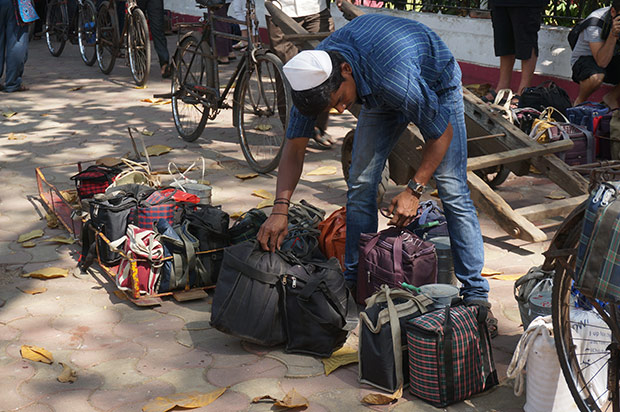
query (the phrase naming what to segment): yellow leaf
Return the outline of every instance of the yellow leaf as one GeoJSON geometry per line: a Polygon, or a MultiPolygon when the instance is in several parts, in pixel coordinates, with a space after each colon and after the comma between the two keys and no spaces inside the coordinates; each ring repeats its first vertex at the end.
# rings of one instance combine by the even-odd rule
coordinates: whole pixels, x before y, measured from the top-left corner
{"type": "Polygon", "coordinates": [[[559,194],[551,193],[547,195],[545,195],[546,198],[554,200],[559,200],[564,199],[567,197],[564,195],[559,194]]]}
{"type": "Polygon", "coordinates": [[[197,408],[209,405],[222,395],[228,388],[221,388],[208,393],[195,392],[179,393],[163,397],[158,397],[144,405],[142,409],[143,412],[165,412],[176,407],[187,408],[197,408]]]}
{"type": "Polygon", "coordinates": [[[94,162],[98,165],[102,165],[110,167],[116,166],[121,164],[122,160],[120,158],[114,157],[103,157],[94,162]]]}
{"type": "Polygon", "coordinates": [[[398,399],[402,397],[403,391],[401,386],[397,391],[390,395],[380,394],[382,393],[371,393],[365,396],[361,401],[368,404],[377,405],[385,405],[389,404],[398,399]]]}
{"type": "Polygon", "coordinates": [[[77,87],[76,87],[69,89],[70,92],[77,91],[83,89],[84,86],[79,86],[77,87]]]}
{"type": "Polygon", "coordinates": [[[8,134],[8,140],[25,140],[27,136],[24,134],[16,134],[12,132],[8,134]]]}
{"type": "Polygon", "coordinates": [[[252,173],[241,174],[237,174],[234,176],[242,180],[250,179],[258,176],[258,173],[250,172],[252,173]]]}
{"type": "Polygon", "coordinates": [[[488,267],[483,267],[482,272],[481,271],[482,276],[492,276],[501,274],[504,272],[486,268],[488,267]]]}
{"type": "Polygon", "coordinates": [[[273,199],[275,196],[271,193],[263,189],[259,189],[252,192],[252,195],[255,196],[265,199],[273,199]]]}
{"type": "Polygon", "coordinates": [[[42,117],[50,116],[49,115],[49,113],[43,113],[39,115],[42,117]]]}
{"type": "Polygon", "coordinates": [[[18,113],[13,111],[14,112],[3,112],[2,115],[7,118],[10,118],[16,115],[18,113]]]}
{"type": "Polygon", "coordinates": [[[67,365],[61,362],[60,363],[60,364],[63,368],[63,370],[59,376],[57,378],[58,381],[62,383],[72,383],[76,381],[77,379],[77,372],[67,365]]]}
{"type": "Polygon", "coordinates": [[[127,295],[123,292],[119,290],[114,290],[114,295],[121,300],[128,300],[128,299],[127,295]]]}
{"type": "Polygon", "coordinates": [[[64,191],[60,191],[61,195],[65,201],[66,201],[71,204],[76,203],[78,202],[78,198],[77,193],[75,190],[62,190],[64,191]]]}
{"type": "Polygon", "coordinates": [[[149,103],[155,103],[162,100],[161,98],[156,98],[158,99],[152,98],[146,98],[139,101],[149,103]]]}
{"type": "Polygon", "coordinates": [[[63,236],[57,236],[52,238],[43,240],[46,242],[56,242],[66,244],[72,244],[76,242],[76,240],[75,239],[63,236]]]}
{"type": "Polygon", "coordinates": [[[59,224],[57,217],[53,214],[49,213],[47,213],[45,217],[46,218],[47,226],[50,228],[57,228],[59,224]]]}
{"type": "Polygon", "coordinates": [[[273,206],[274,204],[274,199],[272,198],[268,199],[265,199],[259,202],[256,207],[258,209],[260,209],[273,206]]]}
{"type": "MultiPolygon", "coordinates": [[[[157,144],[158,145],[147,146],[146,150],[149,156],[158,156],[169,152],[173,149],[172,148],[168,146],[157,144]]],[[[141,154],[144,155],[144,153],[141,154]]]]}
{"type": "Polygon", "coordinates": [[[145,85],[141,86],[134,86],[134,89],[145,89],[148,87],[145,85]]]}
{"type": "Polygon", "coordinates": [[[234,212],[228,216],[231,218],[235,220],[240,218],[246,213],[242,211],[236,211],[238,212],[234,212]]]}
{"type": "Polygon", "coordinates": [[[433,190],[430,194],[431,196],[439,198],[437,197],[439,197],[438,192],[438,190],[437,189],[433,190]]]}
{"type": "Polygon", "coordinates": [[[44,235],[44,231],[40,229],[35,229],[30,232],[23,234],[19,236],[17,242],[20,243],[37,238],[41,237],[44,235]]]}
{"type": "Polygon", "coordinates": [[[23,358],[26,359],[37,362],[41,362],[49,364],[53,363],[53,357],[51,353],[43,348],[38,347],[29,345],[22,345],[20,351],[23,358]]]}
{"type": "Polygon", "coordinates": [[[47,290],[47,288],[43,287],[37,287],[29,289],[23,289],[19,287],[18,288],[19,290],[25,293],[29,294],[34,295],[46,292],[47,290]]]}
{"type": "MultiPolygon", "coordinates": [[[[153,136],[154,132],[148,131],[147,129],[143,129],[140,133],[146,136],[153,136]]],[[[147,151],[149,150],[147,146],[147,151]]]]}
{"type": "Polygon", "coordinates": [[[22,275],[22,277],[27,277],[43,279],[48,279],[62,277],[67,277],[69,270],[56,267],[47,267],[22,275]]]}
{"type": "Polygon", "coordinates": [[[350,347],[344,346],[332,354],[331,358],[322,359],[324,366],[326,376],[341,366],[349,364],[358,362],[358,351],[350,347]]]}
{"type": "Polygon", "coordinates": [[[27,241],[20,244],[25,248],[31,248],[36,246],[36,243],[33,241],[27,241]]]}
{"type": "Polygon", "coordinates": [[[164,105],[171,104],[171,100],[169,99],[162,99],[159,101],[154,103],[154,104],[159,105],[164,105]]]}
{"type": "Polygon", "coordinates": [[[316,169],[306,174],[308,176],[328,175],[332,175],[337,173],[337,168],[334,166],[324,166],[316,169]]]}
{"type": "Polygon", "coordinates": [[[520,278],[523,275],[517,274],[511,274],[513,275],[507,274],[497,274],[499,275],[494,275],[490,277],[493,279],[510,281],[514,281],[520,278]]]}
{"type": "Polygon", "coordinates": [[[336,115],[342,114],[339,111],[334,108],[331,108],[329,112],[329,114],[336,115]]]}
{"type": "Polygon", "coordinates": [[[294,388],[286,394],[280,401],[274,397],[270,395],[265,395],[256,397],[252,399],[251,403],[257,403],[262,401],[273,402],[274,406],[281,407],[288,409],[307,407],[309,406],[309,402],[306,398],[300,395],[294,388]]]}
{"type": "Polygon", "coordinates": [[[257,130],[262,131],[268,131],[272,129],[272,126],[269,124],[258,124],[256,127],[257,130]]]}

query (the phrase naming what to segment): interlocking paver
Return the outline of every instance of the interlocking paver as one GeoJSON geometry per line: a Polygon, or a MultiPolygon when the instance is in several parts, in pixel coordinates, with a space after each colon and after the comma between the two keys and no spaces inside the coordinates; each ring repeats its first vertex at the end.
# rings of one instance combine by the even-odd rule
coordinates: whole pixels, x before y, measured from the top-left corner
{"type": "Polygon", "coordinates": [[[47,350],[53,351],[57,350],[74,349],[78,347],[81,342],[79,338],[72,334],[64,332],[55,328],[50,325],[50,318],[43,316],[31,316],[13,321],[8,324],[21,332],[20,340],[22,344],[28,344],[38,346],[45,346],[47,350]]]}
{"type": "Polygon", "coordinates": [[[100,363],[88,369],[105,377],[105,381],[102,387],[105,390],[116,390],[135,385],[140,385],[150,379],[137,371],[136,366],[138,359],[131,357],[123,359],[114,359],[100,363]]]}
{"type": "Polygon", "coordinates": [[[13,360],[11,363],[4,365],[0,368],[0,394],[3,394],[0,398],[0,410],[11,410],[26,406],[33,403],[32,399],[24,398],[18,391],[18,385],[24,381],[32,377],[36,372],[35,368],[30,362],[21,360],[17,361],[13,360]]]}
{"type": "Polygon", "coordinates": [[[70,358],[71,362],[83,368],[90,368],[113,359],[123,359],[135,361],[140,358],[146,353],[146,349],[141,345],[131,342],[126,341],[98,350],[88,350],[81,348],[77,350],[73,351],[70,358]]]}
{"type": "Polygon", "coordinates": [[[182,369],[178,369],[167,372],[159,376],[157,380],[172,384],[175,388],[177,393],[181,393],[195,391],[207,393],[212,391],[218,388],[207,382],[204,377],[205,367],[189,367],[182,369]]]}
{"type": "Polygon", "coordinates": [[[167,372],[178,369],[193,368],[201,367],[205,368],[209,366],[213,363],[213,357],[202,350],[196,349],[181,353],[172,353],[168,348],[171,344],[167,342],[159,348],[148,347],[146,356],[139,360],[137,364],[137,370],[143,374],[149,376],[159,376],[167,372]]]}
{"type": "Polygon", "coordinates": [[[88,403],[88,398],[92,391],[93,390],[76,390],[71,387],[71,388],[65,391],[57,393],[52,396],[45,396],[38,402],[41,404],[47,405],[57,412],[62,412],[64,411],[69,412],[73,411],[78,412],[95,412],[97,411],[92,405],[88,403]]]}
{"type": "Polygon", "coordinates": [[[133,382],[135,383],[120,386],[115,390],[109,390],[104,388],[93,393],[88,400],[91,405],[103,411],[110,411],[124,406],[122,405],[131,405],[133,412],[139,411],[146,402],[159,396],[164,396],[175,393],[174,386],[168,383],[155,380],[145,382],[133,382]],[[138,409],[134,408],[137,404],[141,407],[138,409]]]}
{"type": "Polygon", "coordinates": [[[269,378],[262,378],[260,379],[251,379],[237,384],[231,387],[230,390],[245,394],[250,399],[252,399],[268,395],[275,398],[280,399],[286,394],[281,388],[279,379],[269,378]]]}
{"type": "Polygon", "coordinates": [[[40,363],[36,365],[36,374],[23,383],[19,387],[19,392],[28,399],[40,401],[46,396],[64,392],[68,390],[94,390],[100,388],[104,382],[104,377],[94,372],[80,369],[76,369],[75,365],[68,365],[77,371],[77,380],[72,383],[60,383],[57,378],[63,370],[62,366],[58,363],[64,360],[60,357],[56,357],[54,363],[49,365],[40,363]]]}
{"type": "Polygon", "coordinates": [[[286,372],[286,367],[279,362],[271,359],[262,359],[257,362],[249,365],[244,365],[233,368],[210,368],[207,372],[207,378],[210,383],[217,386],[228,386],[245,381],[248,377],[261,378],[282,378],[286,372]]]}
{"type": "Polygon", "coordinates": [[[266,354],[266,357],[275,359],[283,363],[287,368],[287,373],[285,377],[303,378],[307,377],[323,375],[324,373],[324,367],[321,361],[315,358],[316,357],[293,354],[289,354],[285,353],[281,350],[275,350],[266,354]]]}

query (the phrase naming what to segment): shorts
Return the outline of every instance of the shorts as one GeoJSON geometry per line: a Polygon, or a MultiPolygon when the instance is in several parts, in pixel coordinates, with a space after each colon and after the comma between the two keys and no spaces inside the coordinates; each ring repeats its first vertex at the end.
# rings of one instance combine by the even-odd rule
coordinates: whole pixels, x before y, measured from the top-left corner
{"type": "Polygon", "coordinates": [[[593,75],[601,73],[605,74],[603,82],[616,85],[620,82],[620,55],[615,55],[606,68],[598,66],[593,56],[582,56],[577,59],[572,68],[572,80],[577,83],[587,79],[593,75]]]}
{"type": "Polygon", "coordinates": [[[513,55],[520,60],[527,60],[532,57],[532,49],[534,49],[535,56],[538,56],[538,32],[541,26],[543,8],[537,7],[492,7],[491,11],[494,37],[494,47],[496,56],[504,56],[513,55]]]}

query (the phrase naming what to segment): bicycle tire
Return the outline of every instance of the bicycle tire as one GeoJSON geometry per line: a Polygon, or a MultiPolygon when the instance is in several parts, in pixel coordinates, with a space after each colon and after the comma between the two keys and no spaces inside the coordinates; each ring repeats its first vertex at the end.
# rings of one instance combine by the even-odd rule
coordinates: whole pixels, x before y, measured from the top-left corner
{"type": "Polygon", "coordinates": [[[55,57],[59,57],[64,49],[67,39],[68,21],[68,17],[66,8],[66,4],[62,4],[57,1],[53,1],[48,4],[46,12],[45,31],[46,42],[50,54],[55,57]]]}
{"type": "MultiPolygon", "coordinates": [[[[585,309],[593,303],[575,288],[572,276],[563,264],[556,263],[552,299],[552,313],[555,345],[560,365],[569,389],[580,411],[587,412],[614,410],[619,407],[618,384],[618,362],[612,363],[611,342],[618,341],[619,337],[612,333],[607,320],[600,314],[610,309],[597,308],[593,311],[585,309]],[[595,339],[589,339],[590,332],[594,327],[595,339]],[[609,377],[615,380],[615,384],[609,385],[609,377]],[[614,391],[609,392],[608,386],[615,387],[614,391]],[[609,366],[616,374],[609,374],[609,366]],[[582,321],[587,313],[588,322],[582,321]]],[[[555,249],[573,249],[577,247],[582,229],[584,205],[580,205],[566,220],[558,232],[564,232],[559,240],[554,239],[555,249]]],[[[566,261],[568,267],[574,270],[575,256],[571,255],[566,261]]]]}
{"type": "Polygon", "coordinates": [[[151,50],[149,38],[149,30],[146,18],[141,10],[136,7],[132,11],[127,33],[127,49],[132,76],[137,86],[142,86],[146,84],[149,76],[151,59],[151,50]]]}
{"type": "Polygon", "coordinates": [[[503,165],[498,165],[498,166],[486,168],[479,170],[474,171],[475,175],[476,174],[493,189],[497,188],[500,185],[505,182],[508,177],[510,173],[510,169],[509,169],[503,165]]]}
{"type": "Polygon", "coordinates": [[[267,173],[275,169],[278,165],[284,143],[289,114],[292,102],[290,87],[283,73],[281,60],[271,52],[255,54],[256,62],[249,62],[237,79],[233,108],[236,115],[235,123],[243,155],[252,169],[260,173],[267,173]]]}
{"type": "Polygon", "coordinates": [[[116,18],[113,14],[113,9],[110,9],[109,2],[105,1],[100,4],[97,14],[96,31],[96,43],[95,47],[96,51],[98,65],[103,74],[108,74],[113,70],[119,47],[119,35],[118,26],[116,18]]]}
{"type": "Polygon", "coordinates": [[[211,49],[208,44],[197,39],[191,32],[182,39],[175,53],[172,77],[171,92],[172,96],[171,103],[174,122],[178,133],[184,141],[192,142],[200,137],[208,120],[209,108],[204,106],[199,97],[204,96],[204,88],[213,88],[215,79],[212,65],[207,56],[212,56],[211,49]]]}
{"type": "Polygon", "coordinates": [[[88,66],[92,66],[95,62],[97,58],[95,46],[96,44],[96,27],[97,13],[94,3],[90,0],[84,0],[83,6],[79,7],[78,22],[78,43],[80,55],[84,63],[88,66]]]}

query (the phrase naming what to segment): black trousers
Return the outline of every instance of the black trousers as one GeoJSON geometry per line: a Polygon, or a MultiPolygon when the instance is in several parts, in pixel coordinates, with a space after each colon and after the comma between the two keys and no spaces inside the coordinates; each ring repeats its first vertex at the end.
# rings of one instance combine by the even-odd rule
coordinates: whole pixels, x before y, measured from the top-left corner
{"type": "Polygon", "coordinates": [[[166,38],[164,32],[164,11],[163,0],[138,0],[138,5],[142,11],[146,14],[154,44],[155,50],[158,56],[160,67],[169,62],[169,55],[166,38]]]}

